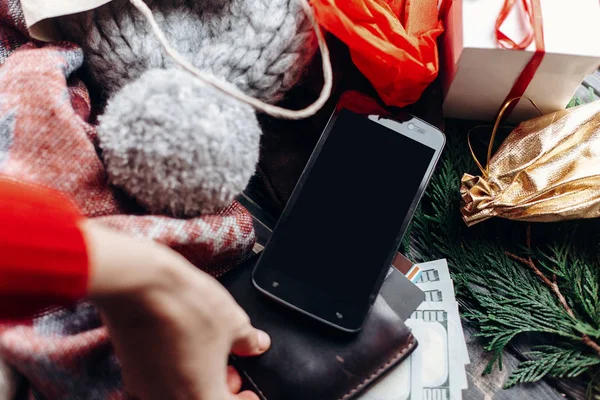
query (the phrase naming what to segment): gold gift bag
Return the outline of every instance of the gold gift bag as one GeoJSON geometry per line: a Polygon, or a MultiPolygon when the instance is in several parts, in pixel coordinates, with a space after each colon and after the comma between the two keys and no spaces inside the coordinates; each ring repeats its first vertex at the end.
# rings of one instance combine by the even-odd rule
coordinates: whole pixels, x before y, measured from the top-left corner
{"type": "Polygon", "coordinates": [[[513,220],[536,222],[551,222],[572,219],[600,217],[600,101],[538,117],[521,123],[510,134],[491,159],[492,144],[504,111],[515,98],[506,103],[499,115],[493,130],[485,168],[474,158],[483,176],[464,175],[461,180],[462,214],[464,222],[470,226],[495,216],[513,220]]]}

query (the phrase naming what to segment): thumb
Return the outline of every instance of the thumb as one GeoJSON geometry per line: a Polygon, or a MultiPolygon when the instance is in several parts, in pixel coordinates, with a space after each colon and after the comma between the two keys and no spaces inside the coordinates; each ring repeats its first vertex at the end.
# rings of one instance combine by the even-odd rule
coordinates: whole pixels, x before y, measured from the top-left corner
{"type": "Polygon", "coordinates": [[[232,395],[232,396],[234,400],[259,400],[259,397],[254,393],[250,391],[244,391],[237,394],[232,395]]]}
{"type": "Polygon", "coordinates": [[[233,354],[240,356],[249,356],[261,354],[268,350],[271,344],[271,340],[269,336],[266,332],[257,329],[248,324],[247,329],[243,329],[238,336],[234,340],[231,350],[233,354]]]}

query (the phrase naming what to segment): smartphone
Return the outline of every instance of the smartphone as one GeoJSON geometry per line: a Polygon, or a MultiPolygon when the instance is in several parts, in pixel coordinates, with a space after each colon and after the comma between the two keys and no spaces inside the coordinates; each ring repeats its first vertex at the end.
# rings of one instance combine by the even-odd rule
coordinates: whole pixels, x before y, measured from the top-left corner
{"type": "Polygon", "coordinates": [[[356,332],[360,330],[376,298],[409,223],[431,176],[445,143],[445,137],[440,130],[408,114],[391,116],[373,100],[359,92],[346,92],[340,99],[303,172],[253,271],[252,278],[254,286],[264,294],[296,310],[346,332],[356,332]]]}

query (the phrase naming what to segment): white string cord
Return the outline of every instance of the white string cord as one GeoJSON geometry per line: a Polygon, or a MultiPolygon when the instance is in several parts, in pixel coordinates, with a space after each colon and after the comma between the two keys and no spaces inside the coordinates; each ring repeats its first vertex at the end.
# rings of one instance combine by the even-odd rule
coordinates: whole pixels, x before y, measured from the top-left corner
{"type": "Polygon", "coordinates": [[[324,80],[324,85],[317,100],[306,108],[299,110],[292,110],[269,104],[247,95],[230,83],[199,70],[190,63],[171,46],[155,19],[152,12],[143,0],[129,0],[133,5],[144,15],[165,51],[177,64],[207,84],[251,106],[257,110],[278,118],[294,120],[303,119],[313,115],[322,108],[330,96],[333,82],[332,68],[328,48],[319,26],[314,16],[313,10],[306,0],[300,0],[303,8],[309,19],[317,37],[322,57],[322,64],[324,80]]]}

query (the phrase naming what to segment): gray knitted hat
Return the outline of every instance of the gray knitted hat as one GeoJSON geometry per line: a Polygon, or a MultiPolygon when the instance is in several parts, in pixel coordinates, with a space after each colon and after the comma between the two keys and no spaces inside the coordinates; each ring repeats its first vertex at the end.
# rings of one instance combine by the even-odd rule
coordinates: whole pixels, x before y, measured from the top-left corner
{"type": "MultiPolygon", "coordinates": [[[[252,109],[199,82],[188,73],[176,69],[172,60],[165,53],[147,21],[128,0],[114,0],[95,10],[61,18],[57,22],[63,37],[80,45],[84,50],[87,67],[93,78],[110,97],[98,129],[99,141],[111,183],[122,188],[153,212],[165,212],[181,216],[192,216],[226,206],[243,190],[254,171],[258,159],[260,130],[252,109]],[[163,72],[147,72],[156,69],[163,72]]],[[[278,102],[298,80],[317,48],[316,35],[298,0],[146,0],[159,26],[172,46],[194,66],[234,85],[244,93],[269,103],[278,102]]]]}
{"type": "MultiPolygon", "coordinates": [[[[173,47],[197,68],[211,72],[231,83],[247,94],[270,103],[278,101],[298,80],[317,48],[317,41],[313,30],[298,0],[146,0],[158,24],[173,47]]],[[[166,68],[174,65],[171,59],[166,56],[148,23],[140,13],[128,0],[114,0],[99,8],[85,13],[63,17],[59,21],[59,29],[65,38],[80,45],[84,50],[87,66],[101,87],[111,94],[152,68],[166,68]]]]}

